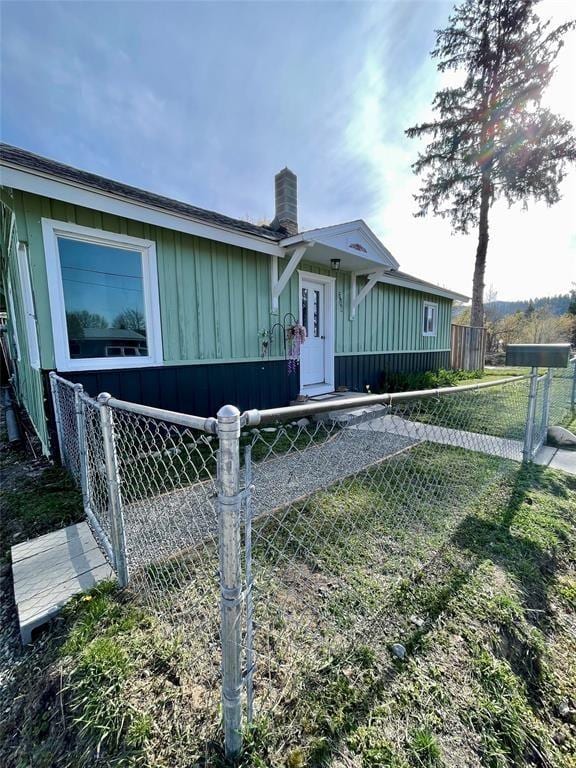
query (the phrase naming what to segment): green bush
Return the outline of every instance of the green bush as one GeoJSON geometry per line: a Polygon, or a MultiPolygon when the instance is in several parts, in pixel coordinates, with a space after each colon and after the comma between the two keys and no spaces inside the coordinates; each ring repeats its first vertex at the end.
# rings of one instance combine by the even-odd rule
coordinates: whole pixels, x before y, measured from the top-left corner
{"type": "Polygon", "coordinates": [[[480,371],[447,370],[442,369],[435,371],[400,373],[381,372],[380,392],[402,392],[456,386],[462,382],[482,378],[484,372],[480,371]]]}

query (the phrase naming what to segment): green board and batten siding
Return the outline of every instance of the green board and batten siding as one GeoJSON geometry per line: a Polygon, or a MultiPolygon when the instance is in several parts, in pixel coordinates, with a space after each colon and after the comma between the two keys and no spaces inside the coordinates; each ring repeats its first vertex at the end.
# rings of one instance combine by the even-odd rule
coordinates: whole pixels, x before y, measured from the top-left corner
{"type": "Polygon", "coordinates": [[[22,294],[17,254],[17,244],[22,238],[18,230],[13,211],[13,198],[4,190],[0,199],[1,230],[0,237],[3,289],[9,311],[7,329],[16,380],[14,390],[19,401],[28,413],[42,445],[43,453],[49,455],[49,438],[48,425],[45,408],[43,383],[41,371],[33,368],[30,364],[23,298],[22,294]],[[14,305],[14,317],[12,317],[8,303],[8,280],[12,289],[11,294],[14,305]],[[18,361],[14,341],[14,327],[16,332],[21,358],[18,361]]]}
{"type": "Polygon", "coordinates": [[[41,223],[42,217],[151,240],[155,242],[157,254],[164,362],[169,365],[185,363],[259,359],[260,350],[259,331],[270,326],[270,282],[269,259],[266,255],[72,205],[25,193],[14,192],[19,238],[28,242],[39,329],[42,364],[43,368],[53,368],[55,363],[51,330],[51,322],[41,223]]]}
{"type": "MultiPolygon", "coordinates": [[[[336,275],[335,296],[335,355],[368,354],[382,352],[397,352],[447,350],[450,346],[451,300],[383,283],[377,283],[357,309],[355,319],[350,322],[351,292],[350,274],[346,272],[333,272],[305,261],[299,266],[303,271],[327,275],[336,275]],[[438,327],[436,336],[426,336],[422,335],[423,305],[426,300],[438,304],[438,327]]],[[[280,298],[280,314],[286,311],[298,312],[298,277],[296,273],[280,298]]],[[[357,291],[360,291],[364,283],[359,278],[357,291]]]]}
{"type": "MultiPolygon", "coordinates": [[[[279,316],[271,315],[270,256],[25,193],[14,192],[18,238],[28,242],[37,313],[42,368],[54,368],[54,361],[48,293],[41,225],[43,217],[152,240],[156,243],[158,268],[164,361],[167,365],[248,360],[258,360],[261,352],[259,333],[289,311],[298,316],[298,272],[294,274],[280,298],[279,316]]],[[[335,353],[340,355],[449,349],[451,301],[407,289],[379,283],[359,306],[354,320],[350,321],[350,275],[342,272],[337,274],[335,294],[335,353]],[[425,300],[437,302],[439,308],[438,331],[435,337],[423,336],[422,331],[422,307],[425,300]]],[[[331,272],[304,261],[299,267],[303,270],[325,274],[331,272]]],[[[272,350],[272,357],[284,354],[277,343],[272,350]]]]}

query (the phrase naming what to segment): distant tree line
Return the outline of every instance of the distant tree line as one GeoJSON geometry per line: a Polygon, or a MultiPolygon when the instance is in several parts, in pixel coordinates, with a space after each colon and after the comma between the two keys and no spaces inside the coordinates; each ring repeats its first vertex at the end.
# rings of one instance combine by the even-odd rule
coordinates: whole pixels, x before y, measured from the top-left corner
{"type": "MultiPolygon", "coordinates": [[[[492,298],[488,295],[485,301],[485,316],[494,319],[499,319],[517,312],[525,312],[531,306],[535,309],[547,308],[554,315],[562,315],[568,313],[570,305],[574,300],[570,292],[552,296],[532,298],[524,300],[512,301],[505,301],[492,298]]],[[[466,307],[456,307],[454,311],[454,317],[456,318],[466,311],[466,307]]]]}
{"type": "Polygon", "coordinates": [[[132,330],[139,333],[146,334],[145,316],[141,311],[136,309],[127,309],[117,315],[110,324],[104,316],[98,313],[93,313],[86,310],[79,310],[66,313],[67,325],[69,337],[77,339],[84,337],[84,329],[102,329],[111,328],[127,330],[132,330]]]}
{"type": "MultiPolygon", "coordinates": [[[[554,343],[569,342],[576,347],[576,288],[567,294],[519,302],[500,302],[494,299],[485,304],[485,325],[488,334],[487,355],[492,356],[504,351],[507,344],[514,343],[554,343]],[[510,306],[512,311],[505,311],[510,306]]],[[[453,320],[456,324],[470,325],[470,308],[464,308],[453,320]]]]}

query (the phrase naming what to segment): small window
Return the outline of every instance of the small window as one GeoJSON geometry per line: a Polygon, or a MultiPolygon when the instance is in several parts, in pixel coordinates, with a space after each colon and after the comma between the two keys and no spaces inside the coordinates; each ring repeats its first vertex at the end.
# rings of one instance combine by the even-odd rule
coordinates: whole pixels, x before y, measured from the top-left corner
{"type": "Polygon", "coordinates": [[[438,304],[425,301],[423,311],[423,336],[436,336],[437,330],[437,326],[438,304]]]}
{"type": "Polygon", "coordinates": [[[161,343],[157,276],[154,244],[148,241],[43,219],[43,227],[49,282],[57,366],[62,370],[82,370],[151,365],[161,362],[161,343]]]}

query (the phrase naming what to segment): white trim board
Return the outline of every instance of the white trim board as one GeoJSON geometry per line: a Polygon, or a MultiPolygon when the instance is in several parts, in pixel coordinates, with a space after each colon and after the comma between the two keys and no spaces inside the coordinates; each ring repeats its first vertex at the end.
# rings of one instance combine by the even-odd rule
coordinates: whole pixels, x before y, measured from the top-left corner
{"type": "Polygon", "coordinates": [[[451,352],[451,348],[442,348],[438,349],[435,348],[431,349],[396,350],[389,350],[346,352],[336,352],[334,356],[351,356],[374,355],[401,354],[409,354],[451,352]]]}
{"type": "Polygon", "coordinates": [[[1,185],[30,193],[130,219],[232,245],[271,255],[285,257],[284,249],[272,242],[250,235],[198,221],[189,217],[127,199],[117,195],[91,189],[69,181],[64,181],[45,175],[2,164],[1,185]]]}
{"type": "Polygon", "coordinates": [[[64,372],[94,370],[119,370],[163,365],[161,323],[159,301],[159,291],[155,245],[153,241],[108,232],[59,221],[43,218],[41,222],[43,235],[51,314],[55,361],[57,370],[64,372]],[[146,338],[149,355],[145,357],[110,357],[70,359],[69,353],[64,296],[57,239],[60,234],[116,247],[122,247],[140,251],[142,260],[143,286],[146,321],[146,338]]]}
{"type": "Polygon", "coordinates": [[[40,359],[37,329],[37,322],[30,276],[27,245],[23,242],[19,242],[17,248],[17,257],[25,321],[26,334],[28,345],[29,359],[32,369],[40,370],[40,359]]]}
{"type": "Polygon", "coordinates": [[[18,332],[13,294],[12,282],[9,274],[8,276],[7,280],[8,306],[10,313],[10,320],[13,343],[13,346],[16,353],[16,361],[21,362],[21,350],[18,332]]]}

